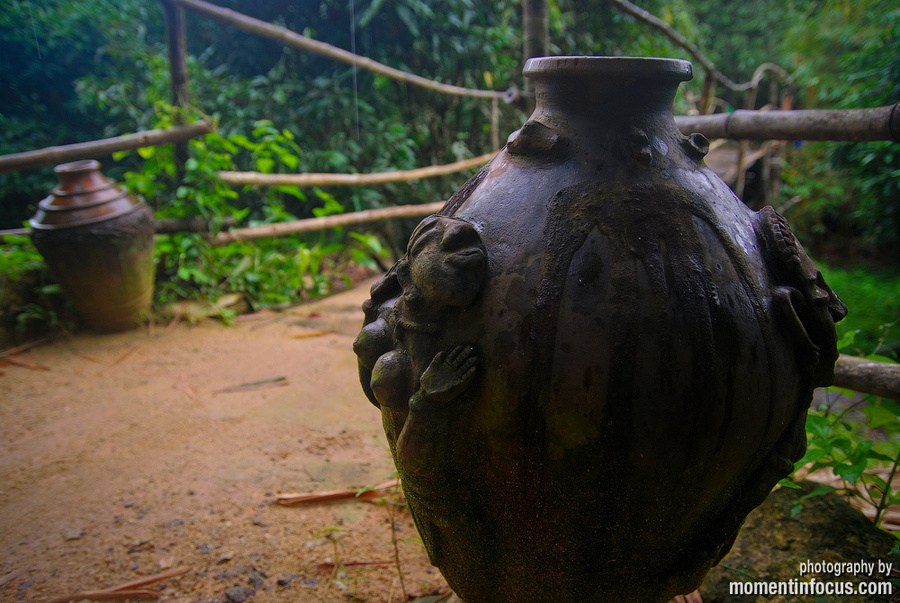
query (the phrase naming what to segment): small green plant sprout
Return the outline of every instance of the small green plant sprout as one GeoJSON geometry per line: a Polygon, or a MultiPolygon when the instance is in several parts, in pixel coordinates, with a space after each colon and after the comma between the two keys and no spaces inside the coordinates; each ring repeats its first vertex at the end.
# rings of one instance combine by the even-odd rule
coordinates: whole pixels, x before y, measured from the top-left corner
{"type": "Polygon", "coordinates": [[[397,511],[408,508],[402,492],[399,478],[394,474],[391,479],[395,480],[394,485],[389,488],[367,485],[357,493],[357,498],[371,492],[378,492],[382,494],[374,503],[386,509],[391,532],[391,543],[393,554],[393,564],[396,569],[400,586],[403,596],[403,600],[407,600],[409,596],[405,583],[400,556],[399,543],[405,541],[414,539],[402,539],[398,538],[397,511]]]}
{"type": "Polygon", "coordinates": [[[314,537],[322,537],[331,543],[332,547],[332,558],[324,563],[332,562],[333,567],[331,581],[332,586],[341,591],[347,591],[347,586],[342,581],[346,575],[346,568],[343,562],[341,553],[343,546],[341,538],[344,534],[349,533],[347,529],[332,526],[319,531],[314,534],[314,537]]]}

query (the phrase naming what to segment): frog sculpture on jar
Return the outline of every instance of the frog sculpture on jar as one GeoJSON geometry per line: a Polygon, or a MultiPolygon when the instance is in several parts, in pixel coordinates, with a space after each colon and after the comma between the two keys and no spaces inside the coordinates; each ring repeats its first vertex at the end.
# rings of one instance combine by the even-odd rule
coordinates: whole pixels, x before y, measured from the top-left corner
{"type": "Polygon", "coordinates": [[[536,110],[492,161],[413,232],[406,253],[372,289],[362,330],[355,343],[362,388],[379,409],[405,495],[430,558],[465,602],[664,601],[695,589],[707,571],[727,553],[746,515],[760,503],[805,451],[805,418],[814,387],[830,384],[837,355],[834,323],[847,313],[783,220],[772,208],[750,211],[702,161],[709,145],[701,135],[682,136],[670,111],[678,83],[691,78],[690,62],[671,59],[592,57],[531,58],[524,73],[536,81],[536,110]]]}

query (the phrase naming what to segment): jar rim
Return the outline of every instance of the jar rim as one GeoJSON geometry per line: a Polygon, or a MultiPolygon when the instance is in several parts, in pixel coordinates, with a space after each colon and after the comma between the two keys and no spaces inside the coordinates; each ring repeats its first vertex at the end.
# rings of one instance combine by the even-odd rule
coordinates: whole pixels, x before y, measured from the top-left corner
{"type": "Polygon", "coordinates": [[[80,173],[82,172],[99,170],[101,166],[100,162],[94,159],[86,159],[82,160],[78,160],[58,165],[54,168],[54,172],[58,174],[80,173]]]}
{"type": "Polygon", "coordinates": [[[551,56],[530,58],[525,64],[522,75],[532,78],[553,77],[595,77],[599,76],[623,78],[650,78],[681,82],[692,79],[692,64],[687,60],[671,58],[650,57],[588,56],[551,56]]]}

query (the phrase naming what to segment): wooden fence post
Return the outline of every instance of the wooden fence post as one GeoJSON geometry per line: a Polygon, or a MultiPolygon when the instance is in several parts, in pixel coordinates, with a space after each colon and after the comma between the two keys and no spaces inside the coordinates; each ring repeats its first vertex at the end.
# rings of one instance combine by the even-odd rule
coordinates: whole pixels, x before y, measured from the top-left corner
{"type": "MultiPolygon", "coordinates": [[[[189,103],[189,86],[186,59],[186,41],[183,8],[169,0],[160,0],[165,16],[165,28],[169,59],[171,100],[173,105],[179,110],[176,115],[176,125],[184,125],[186,118],[186,109],[189,103]]],[[[175,143],[175,157],[177,172],[177,179],[180,183],[183,176],[185,163],[188,157],[188,141],[175,143]]]]}
{"type": "Polygon", "coordinates": [[[699,109],[699,114],[704,115],[709,114],[711,110],[715,86],[716,80],[714,73],[708,70],[704,78],[699,109]]]}

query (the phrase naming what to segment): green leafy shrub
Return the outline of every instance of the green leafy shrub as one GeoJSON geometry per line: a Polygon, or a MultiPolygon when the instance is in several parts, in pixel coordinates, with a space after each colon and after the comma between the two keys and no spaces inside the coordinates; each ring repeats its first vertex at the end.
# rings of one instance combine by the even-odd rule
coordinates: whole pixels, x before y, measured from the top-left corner
{"type": "MultiPolygon", "coordinates": [[[[349,236],[337,229],[331,232],[306,237],[292,236],[275,239],[235,242],[219,247],[212,245],[204,235],[189,233],[159,236],[156,242],[156,308],[161,309],[180,299],[206,299],[214,301],[223,293],[242,292],[255,307],[282,305],[329,293],[350,263],[375,266],[373,255],[384,254],[384,247],[365,235],[349,236]]],[[[248,134],[235,133],[225,136],[215,133],[189,142],[190,158],[185,162],[183,174],[177,175],[172,147],[164,146],[142,149],[133,154],[119,154],[119,159],[131,159],[139,169],[126,172],[123,177],[129,188],[151,200],[159,218],[201,216],[210,220],[212,235],[217,233],[226,219],[245,220],[250,227],[293,220],[297,217],[287,208],[296,207],[317,216],[343,212],[344,207],[324,191],[314,189],[312,208],[304,207],[310,198],[296,186],[271,187],[244,197],[221,180],[218,171],[235,169],[237,161],[252,161],[256,170],[265,173],[290,172],[297,168],[302,152],[290,130],[278,130],[270,120],[257,120],[248,134]]],[[[172,108],[159,103],[160,127],[169,125],[177,114],[172,108]]]]}
{"type": "MultiPolygon", "coordinates": [[[[900,402],[832,387],[821,392],[809,413],[807,422],[808,446],[805,456],[795,465],[795,470],[805,467],[804,471],[829,470],[840,480],[840,486],[822,485],[800,499],[792,512],[801,512],[803,499],[835,491],[850,498],[856,497],[868,503],[875,512],[874,520],[880,524],[888,507],[900,503],[900,492],[890,485],[900,466],[900,402]]],[[[887,362],[898,362],[900,356],[900,272],[857,268],[850,269],[836,268],[819,262],[818,266],[829,284],[847,304],[849,311],[847,317],[837,324],[839,339],[838,348],[842,353],[887,362]]]]}
{"type": "Polygon", "coordinates": [[[31,242],[30,237],[7,235],[0,246],[0,347],[5,347],[23,340],[33,339],[60,331],[70,331],[78,324],[74,309],[50,274],[41,256],[31,242]]]}
{"type": "MultiPolygon", "coordinates": [[[[873,520],[877,526],[883,521],[887,509],[900,503],[900,491],[892,485],[900,467],[900,402],[833,387],[827,390],[825,396],[809,413],[806,425],[808,444],[806,454],[795,466],[795,471],[803,467],[810,473],[821,470],[830,470],[840,480],[840,486],[822,485],[799,499],[792,510],[793,514],[801,512],[803,501],[808,498],[836,491],[849,499],[856,497],[868,504],[874,511],[873,520]]],[[[848,350],[854,347],[854,332],[850,332],[839,344],[841,349],[848,350]]],[[[892,359],[870,354],[869,358],[888,362],[892,359]]]]}
{"type": "MultiPolygon", "coordinates": [[[[864,0],[854,3],[838,0],[821,0],[807,4],[805,18],[794,23],[784,38],[784,51],[795,57],[794,76],[801,94],[799,99],[804,108],[842,109],[867,108],[891,105],[900,101],[900,8],[890,0],[864,0]]],[[[788,183],[786,194],[789,198],[799,195],[803,203],[794,209],[810,214],[821,208],[825,213],[817,222],[819,229],[842,237],[845,246],[850,242],[847,237],[858,238],[885,253],[895,253],[900,244],[900,174],[896,143],[883,142],[806,145],[805,151],[794,157],[801,165],[788,183]],[[808,195],[797,192],[808,179],[816,194],[808,195]]]]}

